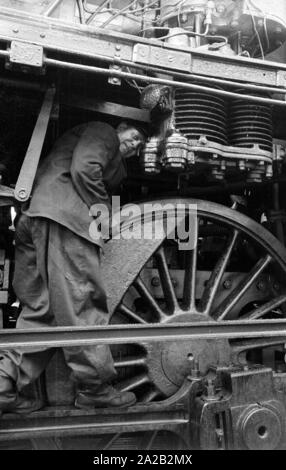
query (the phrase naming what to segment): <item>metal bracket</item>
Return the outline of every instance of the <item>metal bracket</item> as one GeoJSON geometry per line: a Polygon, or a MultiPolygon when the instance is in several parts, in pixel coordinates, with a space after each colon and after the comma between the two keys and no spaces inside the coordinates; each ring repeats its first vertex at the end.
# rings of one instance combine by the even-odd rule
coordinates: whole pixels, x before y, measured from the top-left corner
{"type": "Polygon", "coordinates": [[[28,200],[30,196],[36,173],[49,122],[53,107],[55,92],[55,88],[49,88],[46,92],[42,106],[28,147],[24,161],[22,165],[15,189],[15,198],[19,201],[24,202],[28,200]]]}
{"type": "MultiPolygon", "coordinates": [[[[108,83],[113,84],[111,85],[116,85],[120,86],[121,84],[121,78],[112,76],[111,75],[108,79],[108,83]]],[[[116,65],[110,65],[109,68],[112,72],[112,70],[116,71],[120,71],[122,70],[120,66],[116,65]]]]}
{"type": "Polygon", "coordinates": [[[164,67],[170,69],[179,70],[190,71],[191,67],[191,54],[175,50],[165,49],[162,47],[151,46],[139,43],[134,46],[133,53],[133,61],[137,63],[164,67]]]}
{"type": "Polygon", "coordinates": [[[10,62],[12,63],[31,66],[32,67],[42,68],[44,64],[44,60],[43,47],[29,43],[16,41],[12,41],[10,51],[10,62]]]}

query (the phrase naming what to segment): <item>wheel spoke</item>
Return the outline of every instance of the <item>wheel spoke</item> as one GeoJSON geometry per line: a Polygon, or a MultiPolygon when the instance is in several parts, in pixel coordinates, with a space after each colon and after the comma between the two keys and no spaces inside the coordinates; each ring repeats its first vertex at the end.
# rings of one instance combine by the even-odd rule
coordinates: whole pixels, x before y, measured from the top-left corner
{"type": "Polygon", "coordinates": [[[157,398],[161,396],[161,394],[158,390],[154,389],[150,389],[149,391],[145,393],[142,397],[142,401],[143,403],[147,403],[151,402],[157,398]]]}
{"type": "Polygon", "coordinates": [[[168,318],[162,310],[148,289],[143,281],[139,276],[134,283],[133,285],[141,296],[148,304],[151,309],[157,314],[159,321],[162,321],[168,318]]]}
{"type": "Polygon", "coordinates": [[[121,391],[128,391],[133,390],[138,387],[144,384],[149,383],[149,377],[145,374],[140,374],[124,380],[119,383],[118,388],[121,391]]]}
{"type": "Polygon", "coordinates": [[[189,310],[196,311],[195,301],[196,287],[196,278],[197,256],[198,230],[199,224],[199,218],[196,225],[196,238],[193,250],[189,250],[187,253],[185,275],[183,293],[183,299],[185,308],[189,310]]]}
{"type": "Polygon", "coordinates": [[[146,450],[150,450],[151,449],[154,442],[158,434],[158,431],[154,431],[152,434],[152,435],[146,447],[146,450]]]}
{"type": "Polygon", "coordinates": [[[144,366],[146,362],[146,358],[143,356],[139,357],[128,357],[114,360],[114,364],[115,368],[125,367],[140,366],[144,366]]]}
{"type": "Polygon", "coordinates": [[[218,308],[212,317],[218,321],[225,320],[227,316],[232,309],[237,303],[248,289],[270,262],[272,258],[270,255],[266,255],[265,257],[259,260],[255,266],[251,271],[239,284],[222,303],[218,308]]]}
{"type": "Polygon", "coordinates": [[[179,308],[177,299],[173,284],[171,278],[169,271],[165,254],[163,246],[156,252],[156,257],[158,264],[158,269],[161,281],[162,288],[169,308],[172,314],[179,308]]]}
{"type": "Polygon", "coordinates": [[[262,317],[266,314],[270,312],[272,310],[278,307],[283,303],[286,302],[286,294],[282,295],[281,295],[276,298],[271,300],[263,305],[259,306],[259,307],[254,309],[250,312],[239,318],[241,319],[250,319],[248,320],[258,319],[262,317]]]}
{"type": "Polygon", "coordinates": [[[122,303],[117,309],[120,313],[122,313],[130,319],[131,319],[137,323],[147,324],[149,322],[147,322],[135,313],[128,307],[126,305],[122,303]]]}
{"type": "Polygon", "coordinates": [[[238,235],[238,231],[234,230],[227,243],[226,248],[216,264],[215,268],[212,272],[205,289],[204,290],[202,298],[201,298],[198,310],[205,314],[205,315],[209,315],[211,308],[219,287],[221,281],[227,265],[231,255],[232,251],[238,235]]]}
{"type": "Polygon", "coordinates": [[[123,433],[118,433],[116,434],[110,438],[108,438],[108,440],[106,444],[102,449],[103,450],[108,450],[117,439],[119,439],[122,434],[123,433]]]}

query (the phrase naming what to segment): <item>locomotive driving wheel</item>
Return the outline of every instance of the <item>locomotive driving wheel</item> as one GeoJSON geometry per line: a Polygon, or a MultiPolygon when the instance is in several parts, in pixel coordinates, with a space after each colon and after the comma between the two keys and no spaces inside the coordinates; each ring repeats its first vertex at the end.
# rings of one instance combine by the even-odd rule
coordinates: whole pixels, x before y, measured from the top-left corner
{"type": "MultiPolygon", "coordinates": [[[[145,260],[137,256],[136,240],[134,240],[134,260],[123,252],[123,263],[117,270],[117,281],[113,272],[111,283],[118,282],[117,299],[111,319],[112,324],[138,324],[151,325],[155,324],[186,323],[200,321],[226,321],[285,317],[286,295],[286,251],[276,238],[259,224],[234,210],[214,203],[195,200],[180,200],[164,201],[149,214],[149,224],[153,214],[162,219],[174,216],[174,209],[161,209],[168,203],[174,206],[193,204],[197,207],[196,222],[192,228],[194,240],[192,249],[182,250],[180,237],[166,238],[156,242],[153,250],[148,247],[145,260]]],[[[174,394],[179,388],[195,363],[201,374],[206,374],[210,366],[224,366],[241,363],[245,365],[252,363],[270,365],[273,369],[286,371],[284,357],[284,338],[263,337],[262,339],[234,340],[199,340],[135,344],[121,348],[113,347],[113,353],[118,375],[118,388],[135,392],[139,401],[150,402],[161,400],[174,394]]],[[[148,219],[145,212],[144,219],[138,216],[131,220],[132,227],[142,227],[148,219]]],[[[117,252],[121,241],[117,241],[117,252]]],[[[189,217],[186,210],[185,217],[189,217]]]]}

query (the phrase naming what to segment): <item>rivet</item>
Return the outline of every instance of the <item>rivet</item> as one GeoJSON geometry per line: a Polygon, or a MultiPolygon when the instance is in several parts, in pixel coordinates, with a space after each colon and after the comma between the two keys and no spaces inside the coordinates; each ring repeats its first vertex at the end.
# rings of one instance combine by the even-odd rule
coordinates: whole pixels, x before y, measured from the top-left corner
{"type": "Polygon", "coordinates": [[[175,287],[177,287],[178,284],[177,279],[173,278],[171,278],[172,285],[175,287]]]}
{"type": "Polygon", "coordinates": [[[159,277],[155,276],[156,277],[153,277],[151,281],[151,285],[154,287],[158,287],[160,286],[160,282],[159,277]]]}
{"type": "Polygon", "coordinates": [[[19,29],[17,28],[13,28],[13,32],[16,33],[20,32],[19,31],[19,29]]]}
{"type": "Polygon", "coordinates": [[[18,192],[18,196],[21,200],[22,199],[26,198],[27,194],[26,190],[23,189],[18,192]]]}
{"type": "Polygon", "coordinates": [[[256,285],[257,289],[260,290],[264,290],[266,287],[266,283],[262,281],[259,281],[256,285]]]}
{"type": "Polygon", "coordinates": [[[226,289],[230,289],[232,287],[232,283],[231,280],[227,279],[229,280],[225,280],[223,284],[223,287],[226,289]]]}

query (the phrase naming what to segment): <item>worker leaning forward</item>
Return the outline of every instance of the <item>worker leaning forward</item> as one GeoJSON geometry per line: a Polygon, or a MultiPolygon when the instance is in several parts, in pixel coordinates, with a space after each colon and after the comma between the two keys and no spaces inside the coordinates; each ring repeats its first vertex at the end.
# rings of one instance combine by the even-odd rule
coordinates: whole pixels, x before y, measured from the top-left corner
{"type": "MultiPolygon", "coordinates": [[[[77,326],[104,325],[108,323],[107,299],[100,273],[100,239],[91,239],[89,229],[91,223],[90,208],[96,204],[110,204],[109,196],[126,176],[126,166],[125,159],[136,154],[145,139],[143,129],[123,121],[116,129],[103,122],[91,122],[76,127],[64,134],[55,144],[50,154],[44,160],[37,173],[33,194],[29,205],[22,208],[22,213],[17,223],[15,241],[15,269],[13,286],[22,308],[16,327],[22,329],[58,326],[77,326]]],[[[80,408],[89,408],[105,406],[130,406],[137,400],[132,392],[119,392],[108,383],[116,376],[110,349],[107,345],[93,346],[64,348],[64,355],[77,389],[75,405],[80,408]]],[[[40,408],[43,404],[38,400],[29,400],[20,395],[21,390],[40,376],[54,352],[52,348],[34,347],[27,350],[0,351],[0,411],[26,413],[40,408]]]]}

